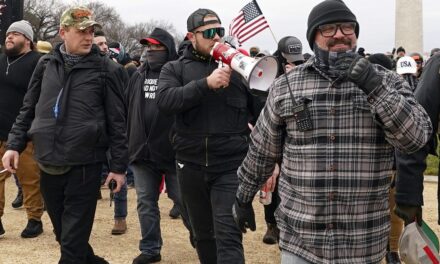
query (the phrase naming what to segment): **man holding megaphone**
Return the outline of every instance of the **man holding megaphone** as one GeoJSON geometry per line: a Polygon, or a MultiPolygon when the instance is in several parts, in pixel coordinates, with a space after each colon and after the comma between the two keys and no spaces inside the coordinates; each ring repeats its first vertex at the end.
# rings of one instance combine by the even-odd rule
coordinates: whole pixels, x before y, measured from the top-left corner
{"type": "Polygon", "coordinates": [[[247,86],[242,77],[225,63],[222,68],[211,55],[211,51],[224,35],[225,31],[217,14],[209,9],[198,9],[191,14],[187,21],[187,38],[192,42],[184,51],[180,59],[167,63],[162,69],[159,79],[157,102],[162,111],[175,115],[174,131],[170,135],[172,145],[176,152],[177,172],[183,204],[187,210],[192,229],[193,240],[201,263],[244,263],[244,258],[241,232],[235,224],[231,211],[238,185],[236,172],[247,152],[250,132],[247,123],[256,118],[258,98],[251,95],[247,86]]]}

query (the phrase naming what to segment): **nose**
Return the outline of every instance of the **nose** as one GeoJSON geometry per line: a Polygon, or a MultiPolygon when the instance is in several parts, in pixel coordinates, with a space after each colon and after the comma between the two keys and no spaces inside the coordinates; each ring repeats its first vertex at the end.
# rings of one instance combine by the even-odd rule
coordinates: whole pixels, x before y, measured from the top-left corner
{"type": "Polygon", "coordinates": [[[217,34],[219,33],[216,33],[213,39],[213,40],[217,42],[220,41],[221,37],[217,34]]]}

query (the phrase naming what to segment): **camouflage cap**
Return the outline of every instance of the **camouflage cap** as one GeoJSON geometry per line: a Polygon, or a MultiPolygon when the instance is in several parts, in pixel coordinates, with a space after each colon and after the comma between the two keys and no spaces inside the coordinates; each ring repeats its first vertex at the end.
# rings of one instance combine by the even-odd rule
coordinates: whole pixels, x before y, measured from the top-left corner
{"type": "Polygon", "coordinates": [[[63,27],[74,27],[78,29],[79,30],[84,30],[89,27],[92,26],[96,26],[101,27],[101,25],[97,22],[93,20],[93,13],[89,8],[82,6],[76,6],[78,7],[74,7],[70,8],[63,12],[63,13],[60,20],[60,25],[63,27]]]}

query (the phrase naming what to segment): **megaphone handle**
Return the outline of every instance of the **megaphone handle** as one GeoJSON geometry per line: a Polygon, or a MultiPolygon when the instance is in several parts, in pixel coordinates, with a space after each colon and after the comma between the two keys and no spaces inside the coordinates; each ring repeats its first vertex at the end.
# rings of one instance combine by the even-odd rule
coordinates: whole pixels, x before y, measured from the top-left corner
{"type": "Polygon", "coordinates": [[[223,68],[224,66],[222,61],[221,58],[218,62],[218,68],[223,68]]]}

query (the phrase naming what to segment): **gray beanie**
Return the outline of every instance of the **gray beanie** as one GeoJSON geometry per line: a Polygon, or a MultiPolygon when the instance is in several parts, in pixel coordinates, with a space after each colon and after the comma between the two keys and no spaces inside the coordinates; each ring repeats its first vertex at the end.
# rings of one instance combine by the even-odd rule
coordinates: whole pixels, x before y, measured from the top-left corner
{"type": "Polygon", "coordinates": [[[7,30],[6,35],[10,32],[17,32],[22,34],[28,39],[31,41],[33,41],[33,30],[31,25],[28,21],[24,20],[20,20],[22,21],[18,21],[11,24],[7,30]]]}

